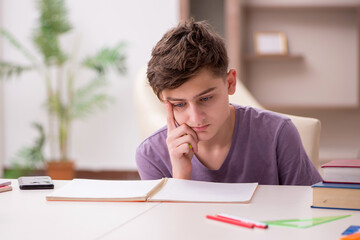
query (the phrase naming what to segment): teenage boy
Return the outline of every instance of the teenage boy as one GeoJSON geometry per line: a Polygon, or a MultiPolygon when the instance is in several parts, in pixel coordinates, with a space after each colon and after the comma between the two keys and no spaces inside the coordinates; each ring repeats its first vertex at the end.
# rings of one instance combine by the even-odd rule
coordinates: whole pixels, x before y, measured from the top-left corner
{"type": "Polygon", "coordinates": [[[232,69],[228,71],[228,58],[223,39],[205,22],[199,22],[189,21],[181,24],[167,32],[157,44],[153,50],[151,59],[148,64],[147,76],[151,87],[166,109],[167,113],[167,125],[155,132],[141,143],[136,152],[136,159],[139,172],[142,179],[156,179],[168,177],[217,182],[257,182],[261,184],[311,185],[322,180],[319,174],[305,152],[299,134],[290,119],[282,115],[267,111],[230,104],[228,95],[234,94],[236,85],[236,71],[232,69]]]}

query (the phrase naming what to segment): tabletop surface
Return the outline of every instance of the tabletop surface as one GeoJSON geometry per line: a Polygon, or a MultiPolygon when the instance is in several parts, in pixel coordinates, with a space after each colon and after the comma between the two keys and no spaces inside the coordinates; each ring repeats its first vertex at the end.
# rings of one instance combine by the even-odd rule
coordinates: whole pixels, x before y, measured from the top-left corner
{"type": "MultiPolygon", "coordinates": [[[[125,239],[245,239],[338,239],[346,228],[351,225],[360,225],[360,211],[320,209],[310,208],[312,201],[312,188],[307,186],[274,186],[260,185],[257,190],[250,204],[218,203],[187,203],[143,202],[78,202],[46,201],[45,196],[55,190],[19,190],[17,180],[12,180],[13,191],[0,193],[0,233],[1,239],[125,239]],[[250,229],[206,219],[206,214],[214,215],[221,213],[226,213],[258,221],[292,219],[307,219],[317,217],[352,215],[349,217],[304,229],[276,226],[271,226],[267,229],[250,229]]],[[[60,188],[68,182],[65,181],[54,181],[56,190],[60,188]]]]}

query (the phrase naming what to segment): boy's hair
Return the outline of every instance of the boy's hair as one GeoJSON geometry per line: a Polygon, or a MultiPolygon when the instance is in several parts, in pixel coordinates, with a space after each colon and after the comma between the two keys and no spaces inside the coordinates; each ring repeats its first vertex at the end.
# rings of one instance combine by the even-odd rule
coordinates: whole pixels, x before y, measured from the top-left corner
{"type": "Polygon", "coordinates": [[[224,41],[213,29],[209,24],[203,21],[197,22],[191,20],[187,22],[181,23],[176,27],[168,31],[157,44],[152,51],[152,56],[148,64],[147,75],[150,85],[157,96],[161,100],[160,95],[163,90],[168,89],[174,89],[180,86],[192,77],[196,75],[201,69],[206,68],[210,70],[215,76],[225,77],[227,72],[228,64],[228,58],[225,46],[224,41]]]}

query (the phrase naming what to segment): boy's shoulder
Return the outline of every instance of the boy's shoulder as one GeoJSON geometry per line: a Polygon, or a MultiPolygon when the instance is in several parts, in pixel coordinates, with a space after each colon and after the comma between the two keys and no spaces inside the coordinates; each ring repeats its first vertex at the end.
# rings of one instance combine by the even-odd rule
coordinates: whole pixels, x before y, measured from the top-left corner
{"type": "Polygon", "coordinates": [[[275,112],[267,110],[255,108],[250,106],[245,106],[234,104],[232,104],[234,107],[236,111],[236,114],[240,114],[242,117],[257,118],[273,118],[274,120],[276,119],[280,121],[283,120],[289,120],[290,118],[282,114],[275,112]]]}
{"type": "Polygon", "coordinates": [[[260,109],[249,106],[244,106],[233,104],[231,104],[235,107],[237,123],[242,127],[249,127],[263,129],[279,129],[286,123],[291,122],[290,118],[282,114],[274,112],[267,110],[260,109]]]}
{"type": "Polygon", "coordinates": [[[140,144],[140,146],[141,146],[148,143],[161,143],[162,141],[166,141],[167,133],[167,125],[164,126],[154,132],[149,136],[144,139],[140,144]]]}

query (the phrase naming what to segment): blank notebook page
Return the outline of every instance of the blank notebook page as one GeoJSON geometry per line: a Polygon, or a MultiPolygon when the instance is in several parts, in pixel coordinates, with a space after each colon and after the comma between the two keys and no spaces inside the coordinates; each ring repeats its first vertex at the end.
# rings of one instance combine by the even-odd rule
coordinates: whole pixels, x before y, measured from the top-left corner
{"type": "Polygon", "coordinates": [[[172,178],[168,178],[167,182],[163,188],[152,197],[151,200],[160,201],[172,201],[172,200],[188,202],[243,202],[245,203],[250,201],[259,183],[225,183],[205,182],[197,181],[181,180],[172,178]]]}
{"type": "Polygon", "coordinates": [[[92,199],[97,198],[101,199],[112,198],[128,198],[145,197],[150,190],[158,184],[162,180],[134,181],[121,181],[101,180],[75,179],[70,182],[70,183],[48,195],[48,197],[54,196],[68,198],[87,198],[92,199]]]}

